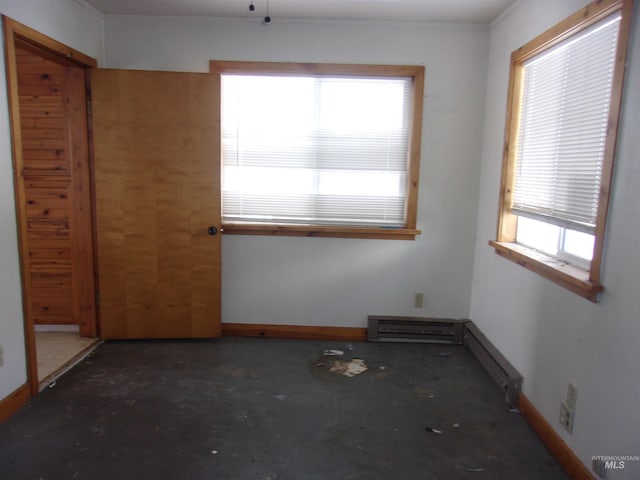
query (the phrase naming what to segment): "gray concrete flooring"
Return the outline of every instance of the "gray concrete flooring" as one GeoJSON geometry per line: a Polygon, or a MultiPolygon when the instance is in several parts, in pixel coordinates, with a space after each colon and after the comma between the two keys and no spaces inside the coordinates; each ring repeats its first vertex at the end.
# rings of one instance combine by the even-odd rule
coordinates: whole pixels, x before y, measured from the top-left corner
{"type": "Polygon", "coordinates": [[[369,480],[456,479],[566,479],[559,467],[520,415],[509,411],[502,393],[469,352],[461,346],[225,338],[211,341],[108,342],[0,426],[0,478],[8,480],[107,479],[369,480]],[[363,359],[368,369],[352,377],[343,375],[351,359],[363,359]],[[324,356],[326,348],[344,351],[343,356],[324,356]]]}

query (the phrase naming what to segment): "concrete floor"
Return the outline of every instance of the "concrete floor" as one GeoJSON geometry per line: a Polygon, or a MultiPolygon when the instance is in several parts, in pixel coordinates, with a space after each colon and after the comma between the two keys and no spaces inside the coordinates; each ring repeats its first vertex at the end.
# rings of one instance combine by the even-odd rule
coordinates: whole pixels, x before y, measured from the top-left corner
{"type": "Polygon", "coordinates": [[[509,412],[502,393],[465,348],[445,345],[360,343],[335,342],[290,340],[225,338],[213,341],[107,342],[0,427],[0,479],[172,479],[305,480],[520,479],[554,479],[567,478],[520,415],[509,412]],[[368,370],[350,377],[343,375],[351,358],[363,358],[368,370]],[[342,350],[344,355],[335,357],[322,355],[326,349],[342,350]]]}

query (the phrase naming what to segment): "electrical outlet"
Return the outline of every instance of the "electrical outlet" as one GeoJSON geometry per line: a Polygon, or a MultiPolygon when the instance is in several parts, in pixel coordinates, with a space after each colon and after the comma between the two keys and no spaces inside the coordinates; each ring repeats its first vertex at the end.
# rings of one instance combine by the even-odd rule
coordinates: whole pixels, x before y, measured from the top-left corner
{"type": "Polygon", "coordinates": [[[561,402],[560,411],[559,421],[562,426],[570,433],[572,433],[573,426],[574,422],[574,418],[575,414],[574,409],[570,408],[565,402],[561,402]]]}
{"type": "Polygon", "coordinates": [[[414,302],[414,307],[417,308],[422,308],[424,303],[424,294],[422,293],[415,293],[414,302]]]}
{"type": "Polygon", "coordinates": [[[577,396],[577,387],[570,383],[568,383],[567,392],[566,403],[570,408],[575,410],[576,406],[577,396]]]}

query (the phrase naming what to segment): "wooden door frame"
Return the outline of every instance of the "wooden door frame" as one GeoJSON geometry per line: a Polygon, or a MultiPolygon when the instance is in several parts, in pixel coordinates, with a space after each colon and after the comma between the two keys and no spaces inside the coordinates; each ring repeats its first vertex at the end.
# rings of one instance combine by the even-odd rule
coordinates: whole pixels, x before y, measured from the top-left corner
{"type": "MultiPolygon", "coordinates": [[[[88,77],[86,69],[97,67],[96,60],[37,31],[6,16],[2,16],[4,35],[5,59],[7,82],[14,177],[14,188],[16,203],[16,212],[18,224],[18,243],[20,259],[23,313],[27,368],[27,380],[33,397],[39,390],[34,325],[27,293],[30,292],[30,281],[25,262],[29,252],[25,245],[27,234],[26,223],[25,192],[20,182],[23,160],[16,54],[16,42],[28,43],[41,51],[48,59],[67,66],[79,67],[85,69],[85,85],[88,77]]],[[[90,172],[92,171],[91,143],[87,137],[89,156],[88,161],[90,172]]],[[[97,334],[97,311],[91,327],[93,335],[97,334]]],[[[93,194],[91,191],[91,218],[95,209],[93,194]]],[[[94,260],[94,272],[96,272],[95,242],[93,240],[94,260]]],[[[95,240],[95,222],[92,222],[92,236],[95,240]]],[[[91,136],[88,130],[87,136],[91,136]]],[[[91,172],[91,184],[93,180],[91,172]]]]}

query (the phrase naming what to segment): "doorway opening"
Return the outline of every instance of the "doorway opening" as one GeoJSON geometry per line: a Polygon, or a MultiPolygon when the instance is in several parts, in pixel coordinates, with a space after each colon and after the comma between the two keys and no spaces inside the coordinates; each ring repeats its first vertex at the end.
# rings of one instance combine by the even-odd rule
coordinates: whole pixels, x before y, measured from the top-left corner
{"type": "Polygon", "coordinates": [[[97,65],[96,61],[13,20],[4,17],[7,78],[11,124],[17,218],[18,222],[28,380],[32,396],[85,355],[99,343],[95,303],[96,299],[94,225],[86,83],[86,69],[97,65]]]}

